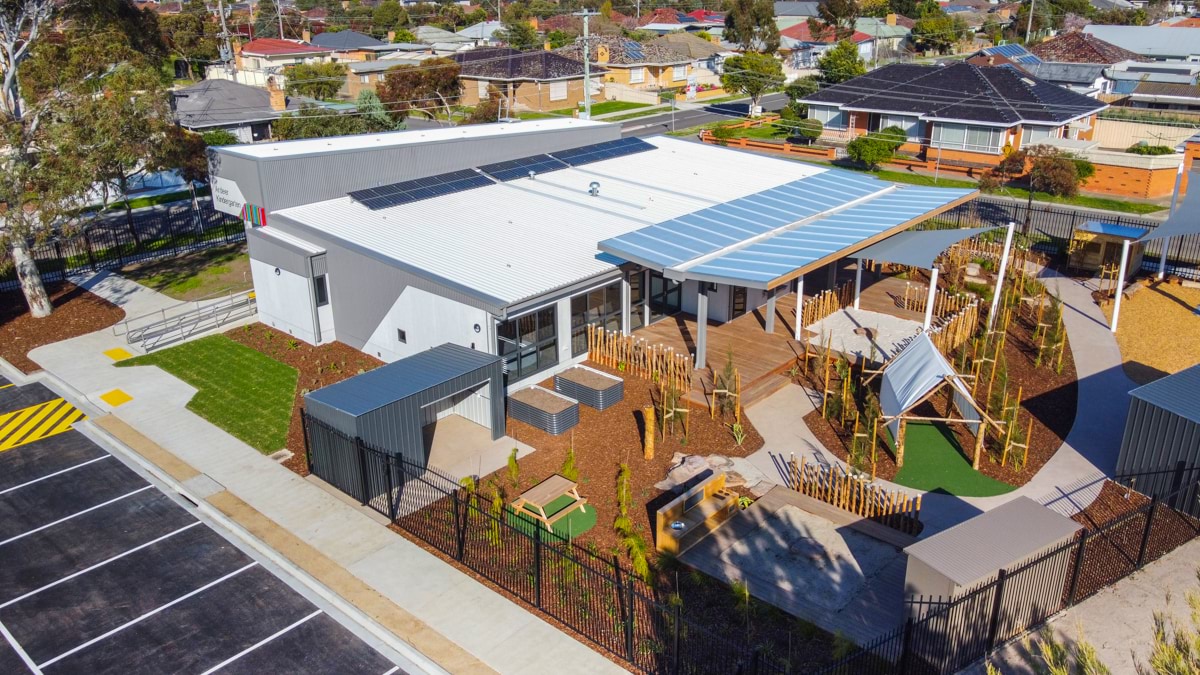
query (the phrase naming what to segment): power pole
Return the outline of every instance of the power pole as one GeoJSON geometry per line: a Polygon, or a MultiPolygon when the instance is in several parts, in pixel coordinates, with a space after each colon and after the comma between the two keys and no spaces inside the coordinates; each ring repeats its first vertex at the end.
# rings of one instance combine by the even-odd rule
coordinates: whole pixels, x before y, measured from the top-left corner
{"type": "Polygon", "coordinates": [[[223,0],[218,0],[218,11],[221,24],[221,33],[220,38],[223,44],[222,59],[228,59],[225,64],[231,75],[236,72],[236,60],[232,52],[232,47],[230,43],[230,35],[226,23],[226,16],[223,4],[223,0]]]}
{"type": "Polygon", "coordinates": [[[279,29],[279,39],[286,39],[284,33],[282,14],[282,8],[280,4],[279,5],[279,0],[275,0],[275,7],[277,14],[278,23],[279,29]]]}
{"type": "Polygon", "coordinates": [[[1028,16],[1026,36],[1025,43],[1027,47],[1029,45],[1032,25],[1034,9],[1035,4],[1036,0],[1030,0],[1029,16],[1028,16]]]}
{"type": "Polygon", "coordinates": [[[583,18],[583,47],[582,51],[584,66],[584,99],[585,109],[583,119],[591,119],[592,99],[590,72],[590,55],[589,22],[590,17],[597,13],[589,10],[584,10],[573,14],[583,18]]]}

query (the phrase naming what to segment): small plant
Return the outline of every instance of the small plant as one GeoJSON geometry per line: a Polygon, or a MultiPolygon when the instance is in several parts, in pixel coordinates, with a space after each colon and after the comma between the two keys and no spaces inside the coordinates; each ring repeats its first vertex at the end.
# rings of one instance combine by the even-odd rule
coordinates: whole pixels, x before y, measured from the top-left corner
{"type": "Polygon", "coordinates": [[[467,492],[469,502],[471,506],[478,508],[478,501],[477,484],[475,478],[472,476],[467,476],[460,479],[459,483],[467,492]]]}
{"type": "Polygon", "coordinates": [[[754,501],[752,498],[745,496],[740,496],[738,499],[738,505],[740,509],[744,510],[748,508],[752,505],[754,501]]]}
{"type": "Polygon", "coordinates": [[[566,457],[559,471],[560,475],[574,482],[578,482],[578,469],[576,465],[576,460],[574,448],[572,446],[567,449],[566,457]]]}
{"type": "Polygon", "coordinates": [[[735,579],[730,582],[730,588],[733,595],[735,604],[738,608],[743,609],[748,608],[750,599],[750,595],[747,583],[741,580],[735,579]]]}
{"type": "Polygon", "coordinates": [[[793,364],[787,372],[788,377],[793,380],[797,379],[800,373],[800,366],[797,364],[793,364]]]}
{"type": "Polygon", "coordinates": [[[275,334],[271,331],[267,329],[263,329],[263,337],[265,341],[270,342],[274,340],[275,334]]]}
{"type": "Polygon", "coordinates": [[[300,345],[299,341],[294,339],[290,339],[287,344],[287,349],[290,351],[294,351],[298,349],[300,345]]]}
{"type": "Polygon", "coordinates": [[[746,439],[747,435],[742,424],[738,423],[733,423],[728,425],[730,429],[730,432],[735,442],[736,446],[741,447],[746,439]]]}
{"type": "Polygon", "coordinates": [[[627,365],[624,361],[620,361],[617,366],[617,370],[620,372],[624,372],[626,369],[627,365]]]}
{"type": "Polygon", "coordinates": [[[507,460],[507,466],[508,476],[514,490],[518,487],[520,478],[520,469],[518,461],[518,448],[513,447],[507,460]]]}

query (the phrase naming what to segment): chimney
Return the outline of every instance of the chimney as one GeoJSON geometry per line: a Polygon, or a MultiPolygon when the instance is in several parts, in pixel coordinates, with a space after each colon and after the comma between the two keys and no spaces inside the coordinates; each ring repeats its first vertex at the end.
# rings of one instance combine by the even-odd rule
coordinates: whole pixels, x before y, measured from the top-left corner
{"type": "Polygon", "coordinates": [[[895,13],[888,13],[885,20],[887,25],[892,26],[896,26],[897,16],[895,13]]]}
{"type": "Polygon", "coordinates": [[[267,81],[267,86],[270,99],[270,106],[273,111],[284,111],[287,107],[286,93],[277,83],[274,77],[270,77],[267,81]]]}
{"type": "Polygon", "coordinates": [[[995,60],[994,56],[990,55],[987,58],[987,65],[990,66],[994,66],[995,64],[995,60]]]}
{"type": "Polygon", "coordinates": [[[528,22],[531,27],[536,31],[540,31],[539,21],[538,17],[534,16],[529,18],[528,22]]]}
{"type": "Polygon", "coordinates": [[[310,28],[307,27],[302,30],[302,42],[307,43],[311,43],[312,36],[310,28]]]}
{"type": "Polygon", "coordinates": [[[242,44],[240,40],[234,40],[232,43],[235,67],[238,70],[243,70],[242,44]]]}
{"type": "Polygon", "coordinates": [[[610,59],[610,55],[609,48],[603,44],[599,44],[597,50],[596,62],[603,64],[609,63],[610,59]]]}
{"type": "Polygon", "coordinates": [[[396,30],[391,30],[387,32],[387,43],[394,43],[396,38],[396,30]]]}
{"type": "Polygon", "coordinates": [[[545,51],[551,51],[552,49],[551,43],[549,41],[545,41],[543,46],[545,51]]]}

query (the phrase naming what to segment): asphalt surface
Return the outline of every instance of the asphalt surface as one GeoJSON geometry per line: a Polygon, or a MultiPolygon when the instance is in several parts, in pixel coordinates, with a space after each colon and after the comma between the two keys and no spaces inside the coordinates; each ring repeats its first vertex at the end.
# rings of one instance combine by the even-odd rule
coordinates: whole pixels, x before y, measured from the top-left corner
{"type": "Polygon", "coordinates": [[[399,673],[396,663],[302,593],[297,581],[243,551],[234,541],[184,508],[180,503],[73,428],[46,437],[37,431],[54,425],[26,412],[61,397],[38,383],[17,387],[0,377],[0,434],[17,435],[16,445],[0,453],[0,673],[117,673],[133,675],[171,673],[399,673]]]}

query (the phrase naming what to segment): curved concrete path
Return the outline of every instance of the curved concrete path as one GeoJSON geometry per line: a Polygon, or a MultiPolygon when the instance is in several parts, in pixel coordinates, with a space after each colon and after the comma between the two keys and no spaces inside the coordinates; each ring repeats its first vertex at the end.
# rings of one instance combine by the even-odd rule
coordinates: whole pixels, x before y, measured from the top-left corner
{"type": "MultiPolygon", "coordinates": [[[[939,532],[1019,496],[1027,496],[1069,516],[1092,503],[1104,478],[1114,471],[1128,408],[1128,392],[1136,386],[1124,373],[1120,351],[1100,309],[1091,298],[1094,286],[1058,274],[1047,267],[1038,276],[1064,304],[1064,323],[1075,360],[1079,390],[1075,422],[1062,446],[1027,484],[1001,496],[980,498],[924,493],[922,509],[923,537],[939,532]]],[[[780,466],[791,454],[824,464],[844,463],[823,447],[800,418],[814,409],[813,396],[798,386],[790,386],[745,411],[765,441],[764,448],[749,458],[771,478],[781,482],[780,466]]],[[[917,495],[922,492],[880,480],[887,486],[917,495]]]]}

